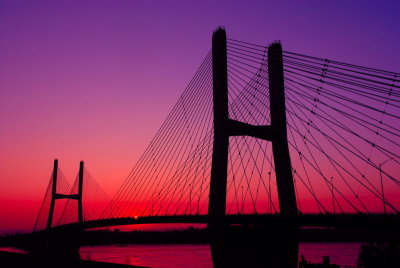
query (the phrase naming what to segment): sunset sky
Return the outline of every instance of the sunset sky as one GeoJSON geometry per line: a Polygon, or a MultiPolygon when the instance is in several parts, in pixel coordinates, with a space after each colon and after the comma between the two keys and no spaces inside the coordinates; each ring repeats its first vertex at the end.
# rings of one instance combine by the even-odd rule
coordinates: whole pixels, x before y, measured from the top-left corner
{"type": "Polygon", "coordinates": [[[121,184],[186,86],[211,47],[211,34],[219,26],[224,26],[229,37],[267,46],[272,40],[281,40],[284,50],[394,71],[400,72],[400,1],[142,1],[102,0],[84,1],[0,0],[0,233],[31,230],[52,172],[53,159],[58,158],[60,167],[71,183],[77,174],[80,160],[84,159],[87,169],[111,197],[121,184]]]}

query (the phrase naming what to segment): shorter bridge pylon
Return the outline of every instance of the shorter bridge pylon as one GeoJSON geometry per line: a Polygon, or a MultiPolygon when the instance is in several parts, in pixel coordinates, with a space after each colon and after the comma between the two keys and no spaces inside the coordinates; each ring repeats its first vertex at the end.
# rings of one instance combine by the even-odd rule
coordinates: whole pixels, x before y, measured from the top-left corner
{"type": "Polygon", "coordinates": [[[49,212],[48,216],[46,229],[51,229],[52,225],[54,213],[55,203],[57,199],[70,199],[77,200],[78,206],[78,222],[83,222],[83,208],[82,204],[83,188],[83,182],[84,162],[82,161],[80,162],[79,175],[78,190],[78,194],[61,194],[57,193],[57,189],[58,167],[58,160],[55,158],[54,163],[52,178],[51,199],[49,212]]]}

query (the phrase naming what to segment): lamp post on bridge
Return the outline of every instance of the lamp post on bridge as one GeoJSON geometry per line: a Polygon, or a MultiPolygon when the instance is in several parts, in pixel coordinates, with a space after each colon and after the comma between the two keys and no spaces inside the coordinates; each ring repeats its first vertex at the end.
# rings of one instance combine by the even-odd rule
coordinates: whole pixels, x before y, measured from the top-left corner
{"type": "Polygon", "coordinates": [[[386,160],[385,161],[380,163],[379,166],[380,177],[381,185],[382,199],[384,211],[385,216],[386,214],[386,204],[384,194],[383,178],[382,175],[382,166],[391,160],[394,160],[394,158],[390,158],[386,160]]]}

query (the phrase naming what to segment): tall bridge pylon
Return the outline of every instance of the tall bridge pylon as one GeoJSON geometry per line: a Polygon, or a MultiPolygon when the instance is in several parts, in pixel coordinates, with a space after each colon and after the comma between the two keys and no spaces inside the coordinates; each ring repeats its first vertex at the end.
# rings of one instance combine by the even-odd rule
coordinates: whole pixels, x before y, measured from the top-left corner
{"type": "Polygon", "coordinates": [[[223,221],[226,211],[227,168],[228,164],[229,136],[248,136],[272,142],[272,147],[275,166],[276,178],[280,209],[280,214],[288,216],[296,216],[298,211],[297,207],[287,138],[284,82],[282,52],[282,48],[280,43],[274,43],[268,47],[268,66],[271,122],[270,125],[254,125],[234,120],[229,118],[228,95],[227,60],[227,56],[226,33],[224,29],[220,28],[214,32],[212,39],[213,88],[214,133],[209,202],[209,228],[213,228],[219,226],[223,221]]]}
{"type": "Polygon", "coordinates": [[[78,207],[77,214],[78,212],[78,221],[79,223],[83,222],[83,208],[82,204],[83,188],[83,181],[84,163],[82,160],[80,163],[79,173],[78,190],[78,194],[69,194],[69,195],[57,193],[57,185],[58,165],[58,161],[56,158],[54,161],[54,166],[52,176],[52,182],[51,195],[50,208],[47,221],[47,229],[50,229],[52,227],[53,217],[54,213],[55,203],[57,199],[72,199],[77,201],[78,207]]]}

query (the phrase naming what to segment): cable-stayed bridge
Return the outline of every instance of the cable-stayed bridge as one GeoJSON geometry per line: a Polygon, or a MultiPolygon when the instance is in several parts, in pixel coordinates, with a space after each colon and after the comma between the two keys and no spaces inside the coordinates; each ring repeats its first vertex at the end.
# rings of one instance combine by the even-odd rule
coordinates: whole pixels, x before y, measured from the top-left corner
{"type": "Polygon", "coordinates": [[[283,50],[279,42],[264,46],[227,38],[224,29],[219,29],[214,33],[212,50],[207,54],[191,81],[114,197],[109,198],[82,164],[74,186],[70,188],[56,162],[42,206],[35,225],[35,230],[76,228],[81,229],[117,225],[157,223],[207,223],[211,229],[227,224],[259,224],[293,222],[300,226],[399,228],[400,192],[400,74],[283,50]],[[64,207],[57,208],[57,203],[64,199],[64,207]]]}

